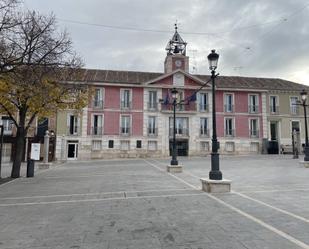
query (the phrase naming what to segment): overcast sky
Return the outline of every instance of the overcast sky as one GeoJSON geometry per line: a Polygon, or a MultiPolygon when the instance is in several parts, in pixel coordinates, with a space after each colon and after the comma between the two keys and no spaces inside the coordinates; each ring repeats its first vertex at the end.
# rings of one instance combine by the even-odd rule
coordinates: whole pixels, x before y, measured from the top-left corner
{"type": "Polygon", "coordinates": [[[67,29],[74,43],[74,47],[84,60],[85,67],[101,69],[162,72],[164,60],[166,55],[165,46],[174,33],[174,24],[177,20],[180,35],[187,43],[187,54],[190,58],[190,73],[209,74],[207,56],[212,48],[220,54],[218,72],[222,75],[232,75],[281,78],[309,85],[309,1],[301,0],[168,0],[89,0],[85,1],[79,0],[24,0],[24,8],[33,9],[45,14],[52,12],[57,16],[59,27],[67,29]]]}

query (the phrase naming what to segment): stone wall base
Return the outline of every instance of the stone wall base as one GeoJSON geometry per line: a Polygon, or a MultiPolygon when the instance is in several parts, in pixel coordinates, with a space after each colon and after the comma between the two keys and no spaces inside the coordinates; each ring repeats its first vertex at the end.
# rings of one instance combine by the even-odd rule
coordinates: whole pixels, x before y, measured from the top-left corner
{"type": "Polygon", "coordinates": [[[167,172],[172,173],[182,173],[182,165],[167,165],[167,172]]]}
{"type": "Polygon", "coordinates": [[[218,180],[211,180],[207,178],[208,179],[201,178],[203,179],[200,179],[202,183],[202,190],[209,193],[221,193],[230,192],[231,190],[231,181],[226,179],[218,180]]]}

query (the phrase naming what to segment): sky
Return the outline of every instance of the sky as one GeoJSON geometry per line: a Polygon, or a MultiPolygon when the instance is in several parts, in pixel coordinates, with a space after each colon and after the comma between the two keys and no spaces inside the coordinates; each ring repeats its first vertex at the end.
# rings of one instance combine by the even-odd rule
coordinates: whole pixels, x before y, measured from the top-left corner
{"type": "Polygon", "coordinates": [[[86,68],[97,69],[157,72],[163,72],[164,59],[166,55],[165,46],[174,33],[174,25],[177,21],[179,35],[187,42],[187,54],[190,58],[190,73],[203,74],[209,74],[207,57],[211,49],[215,49],[220,56],[217,71],[222,75],[279,78],[309,85],[309,1],[303,0],[178,0],[171,1],[167,0],[83,0],[24,0],[23,9],[35,10],[43,14],[54,13],[57,19],[59,29],[66,29],[72,38],[74,48],[82,58],[86,68]]]}

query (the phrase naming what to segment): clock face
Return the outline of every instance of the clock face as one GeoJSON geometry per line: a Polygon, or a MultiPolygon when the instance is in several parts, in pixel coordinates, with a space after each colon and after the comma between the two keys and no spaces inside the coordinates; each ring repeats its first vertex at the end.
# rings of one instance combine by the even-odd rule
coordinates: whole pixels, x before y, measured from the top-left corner
{"type": "Polygon", "coordinates": [[[175,63],[176,68],[177,67],[181,67],[182,65],[182,61],[180,60],[176,60],[175,63]]]}

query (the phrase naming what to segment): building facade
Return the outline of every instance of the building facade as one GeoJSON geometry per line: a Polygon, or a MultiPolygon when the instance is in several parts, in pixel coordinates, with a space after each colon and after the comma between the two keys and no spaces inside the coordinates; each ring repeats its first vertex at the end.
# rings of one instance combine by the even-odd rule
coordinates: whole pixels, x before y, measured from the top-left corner
{"type": "MultiPolygon", "coordinates": [[[[164,65],[164,73],[160,73],[102,70],[84,70],[79,82],[83,82],[93,89],[94,94],[87,107],[78,112],[74,110],[58,111],[57,116],[56,141],[56,159],[61,160],[138,157],[157,157],[170,155],[173,129],[173,116],[170,92],[172,88],[178,88],[178,102],[184,103],[176,107],[176,135],[178,155],[187,156],[205,155],[211,152],[212,116],[212,102],[211,87],[209,83],[210,75],[193,75],[189,73],[189,58],[186,54],[186,44],[180,36],[176,28],[175,33],[166,48],[167,53],[164,65]]],[[[297,130],[300,138],[304,138],[303,112],[295,104],[299,97],[299,93],[305,86],[279,79],[223,76],[219,76],[216,80],[216,95],[217,133],[220,144],[220,153],[240,154],[269,152],[269,144],[277,144],[278,150],[273,153],[280,153],[280,144],[291,144],[291,134],[293,129],[297,130]]]]}

